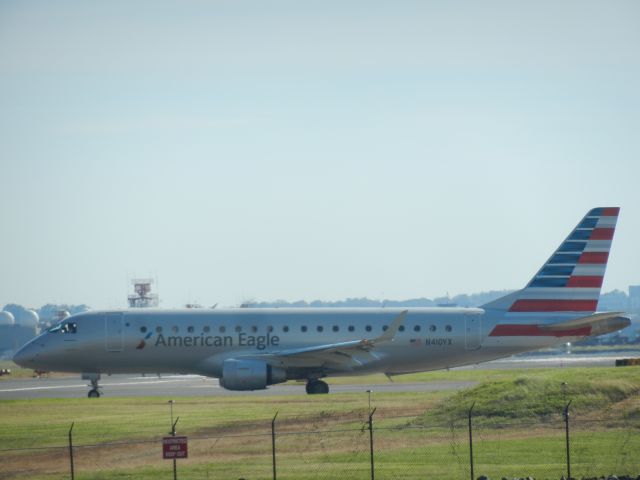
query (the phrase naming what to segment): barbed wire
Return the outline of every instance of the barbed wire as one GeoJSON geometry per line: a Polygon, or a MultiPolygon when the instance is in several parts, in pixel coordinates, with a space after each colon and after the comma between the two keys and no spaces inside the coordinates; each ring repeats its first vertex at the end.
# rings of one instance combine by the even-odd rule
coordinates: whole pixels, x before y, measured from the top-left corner
{"type": "MultiPolygon", "coordinates": [[[[408,418],[416,418],[403,415],[385,417],[375,425],[374,431],[433,430],[441,430],[442,433],[467,430],[466,423],[461,421],[423,424],[418,423],[388,426],[378,424],[387,420],[396,420],[408,418]]],[[[367,427],[367,420],[363,421],[361,417],[351,418],[341,416],[342,423],[360,423],[361,425],[349,427],[335,428],[291,430],[292,426],[289,422],[285,429],[279,429],[277,436],[288,436],[334,434],[353,432],[363,432],[367,427]]],[[[473,427],[482,430],[496,430],[537,427],[562,430],[565,422],[561,419],[554,421],[512,421],[504,422],[476,421],[473,427]]],[[[597,419],[572,419],[571,424],[573,428],[598,424],[606,424],[610,428],[623,428],[631,430],[640,429],[640,419],[634,418],[616,419],[599,418],[597,419]]],[[[74,441],[74,449],[121,446],[159,443],[165,434],[155,434],[150,438],[83,443],[77,440],[74,441]]],[[[192,440],[202,440],[271,437],[270,430],[262,432],[232,433],[203,433],[184,431],[192,440]]],[[[53,450],[67,448],[67,432],[61,432],[61,443],[56,445],[4,448],[0,448],[0,452],[40,451],[53,450]]],[[[221,428],[227,430],[235,427],[239,430],[245,430],[255,426],[265,430],[270,424],[271,418],[262,423],[252,422],[248,424],[243,424],[216,426],[212,425],[208,428],[221,428]]],[[[3,442],[9,443],[13,440],[21,440],[20,436],[13,437],[5,436],[3,442]]],[[[30,435],[29,441],[38,444],[38,439],[30,435]]],[[[107,435],[114,435],[111,431],[107,435]]]]}

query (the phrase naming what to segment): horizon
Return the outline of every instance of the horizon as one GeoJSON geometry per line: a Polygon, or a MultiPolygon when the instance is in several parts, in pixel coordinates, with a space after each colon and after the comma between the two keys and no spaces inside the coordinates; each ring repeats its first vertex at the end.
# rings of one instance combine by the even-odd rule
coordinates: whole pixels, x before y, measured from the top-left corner
{"type": "Polygon", "coordinates": [[[639,2],[577,1],[518,4],[496,0],[485,2],[329,2],[314,4],[278,0],[274,2],[124,1],[103,2],[0,2],[0,214],[4,246],[0,251],[0,303],[88,303],[100,308],[120,306],[130,291],[129,279],[143,275],[160,280],[156,289],[167,304],[239,304],[250,298],[438,297],[458,292],[522,288],[588,210],[600,206],[622,207],[603,290],[624,289],[638,281],[640,224],[640,143],[637,139],[640,111],[639,2]]]}
{"type": "MultiPolygon", "coordinates": [[[[347,297],[340,299],[318,299],[308,300],[304,299],[288,300],[283,298],[273,299],[248,299],[244,303],[230,305],[193,303],[180,305],[163,306],[161,297],[159,307],[132,307],[140,308],[178,309],[187,308],[217,309],[234,308],[251,308],[265,306],[280,306],[284,307],[294,306],[309,307],[315,304],[322,304],[321,307],[332,308],[336,304],[365,302],[370,303],[379,303],[384,307],[387,302],[400,306],[410,302],[430,302],[436,304],[435,306],[447,306],[448,301],[462,300],[458,297],[495,299],[516,291],[516,289],[503,289],[459,294],[451,296],[433,297],[417,297],[393,299],[389,298],[347,297]]],[[[12,305],[16,305],[27,310],[37,311],[47,306],[66,307],[80,307],[85,306],[92,310],[124,309],[128,308],[125,300],[121,306],[107,307],[94,307],[86,302],[76,303],[63,302],[59,303],[48,303],[37,306],[29,304],[22,304],[15,302],[2,303],[2,309],[12,305]]],[[[625,290],[614,289],[609,291],[601,291],[600,298],[616,294],[622,294],[628,299],[632,298],[628,289],[639,285],[631,285],[625,290]]],[[[471,302],[467,306],[479,306],[481,305],[471,302]]],[[[454,302],[453,306],[466,306],[454,302]]]]}

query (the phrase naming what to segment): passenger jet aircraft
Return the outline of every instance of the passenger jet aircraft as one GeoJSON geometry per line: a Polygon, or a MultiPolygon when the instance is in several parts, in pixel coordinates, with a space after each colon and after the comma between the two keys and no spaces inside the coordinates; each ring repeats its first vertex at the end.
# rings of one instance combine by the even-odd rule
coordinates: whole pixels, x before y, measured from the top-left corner
{"type": "Polygon", "coordinates": [[[257,390],[292,379],[307,380],[306,391],[310,394],[328,393],[329,387],[321,378],[329,376],[364,374],[380,372],[390,375],[447,368],[477,363],[616,331],[629,325],[631,321],[619,312],[595,313],[618,215],[620,208],[595,208],[589,212],[524,288],[477,308],[304,308],[207,310],[203,309],[173,310],[136,309],[81,313],[65,319],[29,342],[16,353],[13,360],[21,366],[50,371],[79,372],[92,383],[88,397],[100,397],[98,381],[102,373],[190,373],[219,378],[221,386],[230,390],[257,390]]]}

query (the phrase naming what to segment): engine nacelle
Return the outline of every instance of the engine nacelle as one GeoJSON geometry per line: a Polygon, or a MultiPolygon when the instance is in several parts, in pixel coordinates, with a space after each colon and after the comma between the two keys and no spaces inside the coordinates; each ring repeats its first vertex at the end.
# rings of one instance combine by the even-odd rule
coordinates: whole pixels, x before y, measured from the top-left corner
{"type": "Polygon", "coordinates": [[[228,359],[223,362],[222,377],[220,380],[220,385],[225,388],[231,390],[255,390],[264,389],[269,385],[280,383],[286,381],[286,371],[281,368],[272,366],[263,361],[255,360],[246,360],[228,359]]]}

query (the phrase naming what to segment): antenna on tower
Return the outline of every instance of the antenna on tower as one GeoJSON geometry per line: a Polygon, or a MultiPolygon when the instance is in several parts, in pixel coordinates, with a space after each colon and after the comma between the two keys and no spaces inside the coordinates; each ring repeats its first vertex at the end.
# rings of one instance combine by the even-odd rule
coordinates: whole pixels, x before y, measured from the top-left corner
{"type": "Polygon", "coordinates": [[[157,307],[159,304],[159,298],[157,294],[151,293],[151,286],[154,281],[155,280],[146,278],[148,279],[134,279],[130,281],[134,286],[135,294],[128,295],[128,303],[130,308],[142,308],[157,307]]]}

